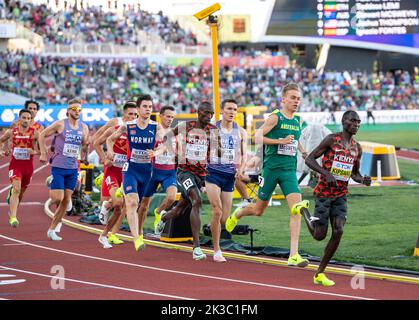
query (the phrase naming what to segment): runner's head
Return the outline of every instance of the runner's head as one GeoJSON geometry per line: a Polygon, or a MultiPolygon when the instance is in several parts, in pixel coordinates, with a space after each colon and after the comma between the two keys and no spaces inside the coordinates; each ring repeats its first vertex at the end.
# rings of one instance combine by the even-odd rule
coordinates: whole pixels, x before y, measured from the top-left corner
{"type": "Polygon", "coordinates": [[[26,129],[27,128],[29,127],[32,120],[32,115],[31,111],[30,111],[26,109],[21,109],[19,113],[19,122],[22,127],[26,129]]]}
{"type": "Polygon", "coordinates": [[[126,121],[131,121],[136,119],[137,117],[137,106],[135,101],[128,101],[124,104],[123,109],[123,120],[126,121]]]}
{"type": "Polygon", "coordinates": [[[344,113],[342,117],[342,121],[343,131],[345,131],[351,134],[351,135],[355,135],[360,127],[361,121],[358,114],[354,111],[353,110],[349,110],[344,113]]]}
{"type": "Polygon", "coordinates": [[[73,99],[68,102],[67,114],[69,119],[78,120],[80,117],[82,109],[82,104],[81,100],[76,98],[77,99],[73,99]]]}
{"type": "Polygon", "coordinates": [[[176,112],[174,107],[172,106],[163,106],[160,111],[160,117],[162,126],[166,129],[171,127],[171,126],[176,115],[176,112]]]}
{"type": "Polygon", "coordinates": [[[147,119],[150,118],[152,111],[153,106],[152,97],[147,94],[143,94],[145,95],[140,95],[137,100],[137,107],[138,117],[143,119],[147,119]]]}
{"type": "Polygon", "coordinates": [[[206,125],[208,125],[210,122],[214,114],[214,110],[212,105],[213,104],[207,101],[202,101],[198,109],[198,120],[201,124],[206,125]]]}
{"type": "Polygon", "coordinates": [[[238,109],[237,102],[233,99],[227,99],[221,102],[221,109],[222,119],[227,121],[228,122],[232,122],[237,114],[238,109]]]}
{"type": "Polygon", "coordinates": [[[38,102],[37,102],[33,100],[28,100],[26,101],[25,102],[24,109],[29,110],[32,114],[33,118],[35,118],[40,107],[38,102]]]}
{"type": "Polygon", "coordinates": [[[296,83],[288,83],[288,84],[284,86],[281,93],[282,103],[283,106],[285,110],[292,112],[296,112],[300,104],[301,100],[301,91],[299,87],[296,83]]]}

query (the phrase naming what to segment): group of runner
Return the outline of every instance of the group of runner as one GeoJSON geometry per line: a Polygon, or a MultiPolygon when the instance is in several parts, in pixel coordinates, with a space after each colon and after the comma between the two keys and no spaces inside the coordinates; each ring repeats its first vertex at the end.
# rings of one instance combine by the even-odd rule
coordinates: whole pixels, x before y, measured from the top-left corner
{"type": "MultiPolygon", "coordinates": [[[[240,219],[245,216],[261,216],[266,209],[273,192],[279,183],[290,208],[290,253],[287,265],[306,267],[310,261],[301,257],[298,251],[301,220],[302,215],[314,239],[323,240],[326,236],[329,219],[332,227],[332,235],[314,279],[314,283],[329,286],[335,283],[324,275],[325,268],[338,247],[342,235],[347,213],[346,196],[349,178],[366,185],[371,185],[371,178],[359,173],[361,146],[352,138],[359,128],[360,118],[354,110],[345,112],[342,119],[343,131],[329,135],[309,155],[298,142],[301,132],[301,119],[296,113],[301,101],[301,92],[297,84],[285,85],[282,92],[282,109],[274,111],[255,135],[256,143],[265,147],[262,171],[256,203],[237,209],[229,216],[231,210],[235,180],[243,178],[246,161],[247,141],[246,131],[234,121],[238,111],[237,102],[231,99],[224,100],[221,104],[222,120],[211,123],[214,113],[213,104],[205,100],[199,104],[197,120],[180,122],[176,127],[170,128],[177,113],[173,107],[167,105],[160,110],[160,124],[152,120],[153,100],[150,95],[140,95],[136,101],[129,101],[124,104],[122,117],[112,119],[93,135],[93,146],[104,165],[104,174],[101,191],[101,220],[106,225],[98,240],[105,249],[124,242],[115,235],[125,215],[134,241],[135,250],[139,251],[145,247],[142,229],[152,196],[160,184],[167,197],[155,211],[155,234],[161,234],[167,221],[189,211],[193,242],[193,260],[203,260],[207,255],[201,250],[199,237],[201,224],[202,192],[206,193],[211,206],[212,215],[211,229],[214,251],[213,259],[217,262],[226,262],[220,247],[221,225],[225,223],[227,232],[232,232],[240,219]],[[302,199],[296,174],[297,152],[302,153],[307,165],[321,175],[315,190],[316,204],[313,217],[308,211],[309,202],[302,199]],[[180,200],[173,206],[178,190],[181,194],[180,200]],[[323,166],[319,165],[315,160],[322,156],[323,166]],[[108,220],[108,212],[113,209],[112,217],[108,220]]],[[[33,174],[33,156],[39,153],[42,164],[49,162],[45,139],[54,134],[54,151],[50,160],[52,178],[50,196],[53,204],[57,206],[47,236],[54,241],[63,240],[58,235],[63,217],[77,182],[79,159],[87,159],[89,140],[89,129],[80,119],[82,104],[80,100],[74,99],[68,102],[67,118],[56,122],[44,129],[34,121],[39,104],[31,100],[19,114],[19,120],[0,137],[0,156],[8,155],[3,150],[3,143],[11,140],[13,153],[8,175],[12,184],[10,202],[9,224],[18,227],[17,208],[33,174]]]]}

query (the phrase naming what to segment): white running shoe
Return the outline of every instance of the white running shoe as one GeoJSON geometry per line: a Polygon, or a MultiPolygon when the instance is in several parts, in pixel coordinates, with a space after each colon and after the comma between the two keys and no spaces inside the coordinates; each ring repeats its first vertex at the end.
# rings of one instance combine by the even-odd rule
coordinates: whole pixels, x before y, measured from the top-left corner
{"type": "Polygon", "coordinates": [[[107,205],[109,204],[109,201],[105,201],[107,200],[103,201],[100,212],[98,216],[99,219],[102,225],[106,225],[108,221],[109,215],[109,213],[110,209],[107,209],[107,205]]]}
{"type": "Polygon", "coordinates": [[[160,236],[164,229],[166,222],[161,219],[168,213],[164,210],[162,210],[160,214],[160,218],[157,223],[155,229],[155,234],[159,236],[160,236]]]}
{"type": "Polygon", "coordinates": [[[98,240],[103,246],[104,249],[109,249],[113,247],[109,242],[106,236],[100,236],[98,240]]]}
{"type": "Polygon", "coordinates": [[[57,235],[55,231],[56,230],[51,230],[50,228],[47,233],[48,238],[49,238],[54,241],[60,241],[63,239],[57,235]]]}
{"type": "Polygon", "coordinates": [[[223,256],[221,250],[220,250],[216,252],[215,253],[213,257],[213,260],[216,262],[222,262],[220,263],[227,262],[227,261],[223,256]]]}
{"type": "Polygon", "coordinates": [[[200,247],[195,247],[193,250],[193,259],[196,260],[202,260],[206,259],[206,257],[205,253],[203,253],[200,247]]]}
{"type": "Polygon", "coordinates": [[[250,199],[243,199],[240,203],[233,205],[236,207],[244,208],[245,207],[252,203],[252,200],[250,199]]]}
{"type": "Polygon", "coordinates": [[[63,222],[59,222],[55,228],[54,230],[57,234],[58,233],[61,231],[62,223],[63,222]]]}

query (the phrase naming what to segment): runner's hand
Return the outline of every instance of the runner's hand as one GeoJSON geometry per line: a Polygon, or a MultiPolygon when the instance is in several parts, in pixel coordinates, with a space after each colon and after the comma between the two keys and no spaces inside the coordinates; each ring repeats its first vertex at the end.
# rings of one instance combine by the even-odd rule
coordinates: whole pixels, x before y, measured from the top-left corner
{"type": "Polygon", "coordinates": [[[48,161],[47,154],[45,153],[41,153],[39,159],[41,163],[46,164],[48,161]]]}
{"type": "Polygon", "coordinates": [[[337,182],[334,176],[329,172],[326,175],[326,180],[329,186],[337,186],[337,182]]]}
{"type": "Polygon", "coordinates": [[[371,177],[369,176],[363,176],[361,180],[361,183],[367,186],[370,186],[371,184],[371,177]]]}
{"type": "Polygon", "coordinates": [[[293,142],[294,140],[294,135],[288,135],[288,136],[282,139],[280,140],[282,140],[281,144],[289,144],[293,142]]]}
{"type": "Polygon", "coordinates": [[[0,157],[2,157],[6,156],[6,152],[4,150],[0,150],[0,157]]]}

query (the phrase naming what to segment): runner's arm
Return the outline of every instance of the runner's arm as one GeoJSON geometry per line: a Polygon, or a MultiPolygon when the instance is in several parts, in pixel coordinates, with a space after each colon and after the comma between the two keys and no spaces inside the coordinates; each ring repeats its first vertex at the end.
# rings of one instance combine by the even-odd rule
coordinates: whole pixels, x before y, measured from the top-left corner
{"type": "Polygon", "coordinates": [[[97,153],[102,163],[106,161],[106,155],[102,147],[104,143],[106,143],[107,138],[111,136],[115,131],[113,127],[109,127],[108,129],[95,139],[93,141],[93,147],[94,149],[97,153]]]}
{"type": "Polygon", "coordinates": [[[63,120],[59,120],[44,129],[40,134],[39,137],[40,157],[41,162],[46,162],[47,160],[47,151],[45,143],[45,139],[50,136],[54,134],[56,134],[62,131],[64,125],[63,120]]]}
{"type": "Polygon", "coordinates": [[[12,136],[12,131],[9,129],[8,128],[0,138],[0,156],[5,156],[7,151],[3,150],[4,146],[5,143],[9,141],[12,136]]]}
{"type": "Polygon", "coordinates": [[[36,130],[35,129],[34,135],[35,139],[34,143],[34,147],[35,148],[31,149],[31,153],[32,155],[36,155],[40,154],[39,143],[39,135],[40,131],[36,130]]]}
{"type": "Polygon", "coordinates": [[[241,145],[241,158],[240,156],[241,162],[238,170],[238,174],[239,178],[243,178],[243,175],[246,168],[247,160],[247,132],[241,127],[240,126],[241,145]]]}
{"type": "Polygon", "coordinates": [[[330,171],[328,171],[321,167],[316,160],[318,158],[324,154],[332,145],[334,140],[333,135],[328,135],[307,157],[305,160],[306,165],[311,169],[317,172],[326,176],[331,175],[330,171]]]}
{"type": "Polygon", "coordinates": [[[114,117],[114,119],[109,120],[106,124],[97,130],[94,134],[92,138],[93,141],[96,141],[99,137],[103,135],[103,133],[109,129],[110,128],[116,125],[116,121],[117,121],[114,117]]]}
{"type": "Polygon", "coordinates": [[[121,125],[115,132],[106,139],[107,151],[109,160],[113,160],[114,155],[113,150],[114,145],[116,140],[124,133],[127,133],[127,126],[125,125],[121,125]]]}
{"type": "Polygon", "coordinates": [[[82,152],[84,156],[81,161],[86,165],[88,165],[89,146],[89,129],[87,125],[83,124],[83,135],[82,148],[82,152]]]}
{"type": "Polygon", "coordinates": [[[288,135],[287,137],[280,139],[274,139],[266,137],[265,137],[278,123],[278,118],[275,114],[271,114],[263,125],[256,131],[255,136],[255,143],[259,145],[263,144],[270,145],[288,144],[292,142],[293,141],[293,137],[292,135],[288,135]]]}

